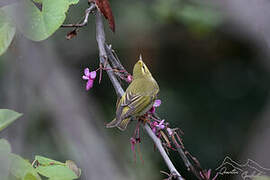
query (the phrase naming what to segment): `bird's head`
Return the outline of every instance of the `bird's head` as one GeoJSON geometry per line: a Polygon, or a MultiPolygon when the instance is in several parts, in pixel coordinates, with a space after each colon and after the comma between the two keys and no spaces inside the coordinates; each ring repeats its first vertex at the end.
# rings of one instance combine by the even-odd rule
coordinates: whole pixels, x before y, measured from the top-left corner
{"type": "Polygon", "coordinates": [[[133,77],[134,79],[138,78],[151,77],[152,77],[152,76],[149,70],[142,60],[141,58],[134,66],[133,71],[133,77]]]}

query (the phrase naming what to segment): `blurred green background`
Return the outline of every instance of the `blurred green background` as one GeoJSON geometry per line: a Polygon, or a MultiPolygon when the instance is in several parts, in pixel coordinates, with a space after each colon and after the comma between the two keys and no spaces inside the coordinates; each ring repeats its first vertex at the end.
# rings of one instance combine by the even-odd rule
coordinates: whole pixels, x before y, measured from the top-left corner
{"type": "MultiPolygon", "coordinates": [[[[269,125],[268,116],[269,72],[265,42],[257,40],[255,35],[247,33],[245,28],[235,24],[221,8],[211,3],[202,3],[198,1],[168,0],[135,1],[127,0],[111,0],[111,4],[116,23],[116,34],[112,33],[105,21],[107,41],[115,50],[127,70],[131,71],[140,54],[160,86],[160,97],[162,104],[157,111],[161,117],[166,119],[174,127],[179,127],[184,133],[183,140],[186,147],[201,163],[203,168],[215,170],[227,155],[240,163],[245,163],[249,157],[264,167],[270,167],[269,157],[259,152],[269,152],[269,146],[259,145],[268,139],[269,125]],[[262,134],[261,139],[257,140],[255,134],[262,134]]],[[[15,152],[29,159],[33,159],[35,153],[59,160],[74,159],[82,168],[82,179],[134,179],[161,179],[166,178],[159,171],[168,171],[164,162],[146,133],[142,133],[142,141],[140,148],[144,162],[140,162],[138,153],[135,164],[129,141],[134,129],[133,123],[126,132],[121,132],[117,129],[105,129],[103,125],[114,118],[116,96],[108,78],[105,74],[100,85],[96,80],[93,89],[85,93],[85,83],[81,78],[84,68],[89,67],[92,71],[98,67],[98,51],[95,39],[95,18],[90,16],[88,26],[81,29],[76,37],[69,41],[64,38],[69,29],[59,29],[50,39],[40,42],[31,42],[18,33],[7,53],[0,58],[0,108],[10,108],[24,113],[24,118],[5,130],[3,136],[9,139],[15,152]]],[[[82,17],[87,6],[86,1],[81,1],[78,5],[72,6],[67,15],[66,23],[76,22],[82,17]]],[[[183,161],[177,153],[171,151],[170,156],[181,174],[187,179],[195,179],[184,167],[183,161]]],[[[230,175],[219,179],[232,179],[238,177],[230,175]]]]}

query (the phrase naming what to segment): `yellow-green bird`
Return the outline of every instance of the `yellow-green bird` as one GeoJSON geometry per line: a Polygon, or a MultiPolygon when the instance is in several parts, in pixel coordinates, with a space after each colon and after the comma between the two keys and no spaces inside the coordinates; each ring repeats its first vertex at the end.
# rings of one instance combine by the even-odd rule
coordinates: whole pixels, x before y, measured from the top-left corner
{"type": "Polygon", "coordinates": [[[159,87],[157,83],[151,74],[148,68],[141,59],[134,65],[133,71],[133,80],[126,90],[122,97],[120,99],[117,104],[116,115],[115,119],[106,125],[107,128],[117,127],[121,130],[125,130],[127,126],[131,119],[131,118],[135,118],[139,117],[143,115],[151,109],[153,105],[159,91],[159,87]]]}

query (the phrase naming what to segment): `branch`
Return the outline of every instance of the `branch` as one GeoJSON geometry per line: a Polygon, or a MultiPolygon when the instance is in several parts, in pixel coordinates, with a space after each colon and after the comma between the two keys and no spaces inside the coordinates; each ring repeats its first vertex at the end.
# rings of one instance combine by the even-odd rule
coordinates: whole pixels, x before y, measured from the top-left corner
{"type": "MultiPolygon", "coordinates": [[[[108,57],[106,51],[105,36],[102,18],[100,11],[96,11],[96,38],[98,45],[100,61],[100,63],[104,65],[107,70],[106,71],[113,85],[115,90],[118,97],[123,97],[121,96],[125,93],[114,73],[111,69],[110,63],[106,63],[108,57]]],[[[179,180],[184,180],[180,174],[176,169],[167,154],[162,145],[160,141],[157,137],[152,131],[148,124],[145,124],[144,127],[146,130],[149,136],[151,137],[159,151],[164,160],[168,167],[172,175],[174,175],[179,180]]],[[[110,53],[110,58],[113,62],[117,62],[116,58],[111,58],[114,56],[110,53]]],[[[107,50],[109,50],[108,48],[107,46],[107,50]]]]}
{"type": "Polygon", "coordinates": [[[107,70],[106,71],[113,85],[115,90],[118,97],[121,97],[124,93],[124,91],[121,86],[114,73],[111,69],[112,69],[109,63],[104,63],[107,62],[107,56],[105,48],[105,36],[103,23],[101,13],[98,11],[96,11],[96,38],[98,45],[100,61],[100,63],[104,65],[107,70]]]}
{"type": "Polygon", "coordinates": [[[157,137],[153,132],[151,128],[150,128],[148,124],[145,124],[144,127],[146,130],[149,136],[151,137],[154,142],[160,153],[167,165],[169,169],[171,174],[173,177],[177,177],[178,180],[183,180],[183,179],[179,173],[176,169],[171,161],[168,156],[161,143],[160,139],[158,138],[157,137]]]}
{"type": "Polygon", "coordinates": [[[89,14],[95,10],[96,9],[96,5],[93,3],[91,3],[89,9],[88,7],[85,11],[85,15],[84,19],[82,23],[74,24],[64,24],[60,26],[63,27],[69,27],[67,28],[71,27],[75,27],[77,28],[81,27],[86,26],[88,22],[89,14]]]}
{"type": "Polygon", "coordinates": [[[108,56],[108,60],[109,59],[113,69],[116,71],[114,71],[115,75],[116,75],[121,79],[126,81],[129,82],[131,81],[131,77],[132,77],[125,68],[124,68],[119,59],[117,56],[117,55],[111,47],[111,44],[110,46],[106,44],[105,43],[105,48],[108,56]]]}
{"type": "Polygon", "coordinates": [[[192,164],[186,155],[186,154],[183,149],[185,147],[181,147],[181,146],[177,141],[175,137],[175,134],[179,140],[179,136],[176,134],[175,130],[170,129],[172,128],[167,127],[166,130],[169,135],[169,136],[171,139],[177,150],[177,151],[181,157],[184,162],[185,166],[189,169],[187,170],[191,170],[193,174],[198,178],[196,179],[202,180],[202,179],[201,175],[204,176],[204,174],[199,175],[201,174],[199,173],[200,172],[204,171],[203,170],[200,166],[199,162],[195,159],[193,158],[195,157],[192,157],[193,161],[195,161],[197,166],[196,166],[199,170],[199,172],[198,172],[192,164]]]}

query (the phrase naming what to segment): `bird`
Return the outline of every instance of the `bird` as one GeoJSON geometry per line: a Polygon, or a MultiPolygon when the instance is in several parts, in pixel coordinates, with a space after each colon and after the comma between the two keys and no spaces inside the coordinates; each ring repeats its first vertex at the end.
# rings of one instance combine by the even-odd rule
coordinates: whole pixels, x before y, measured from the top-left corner
{"type": "Polygon", "coordinates": [[[156,81],[147,67],[140,56],[138,62],[134,65],[133,72],[133,79],[120,99],[118,99],[116,106],[116,116],[111,122],[106,125],[107,128],[111,128],[116,127],[121,130],[124,131],[127,127],[132,118],[139,119],[137,118],[147,113],[153,106],[155,100],[159,91],[159,87],[156,81]]]}

